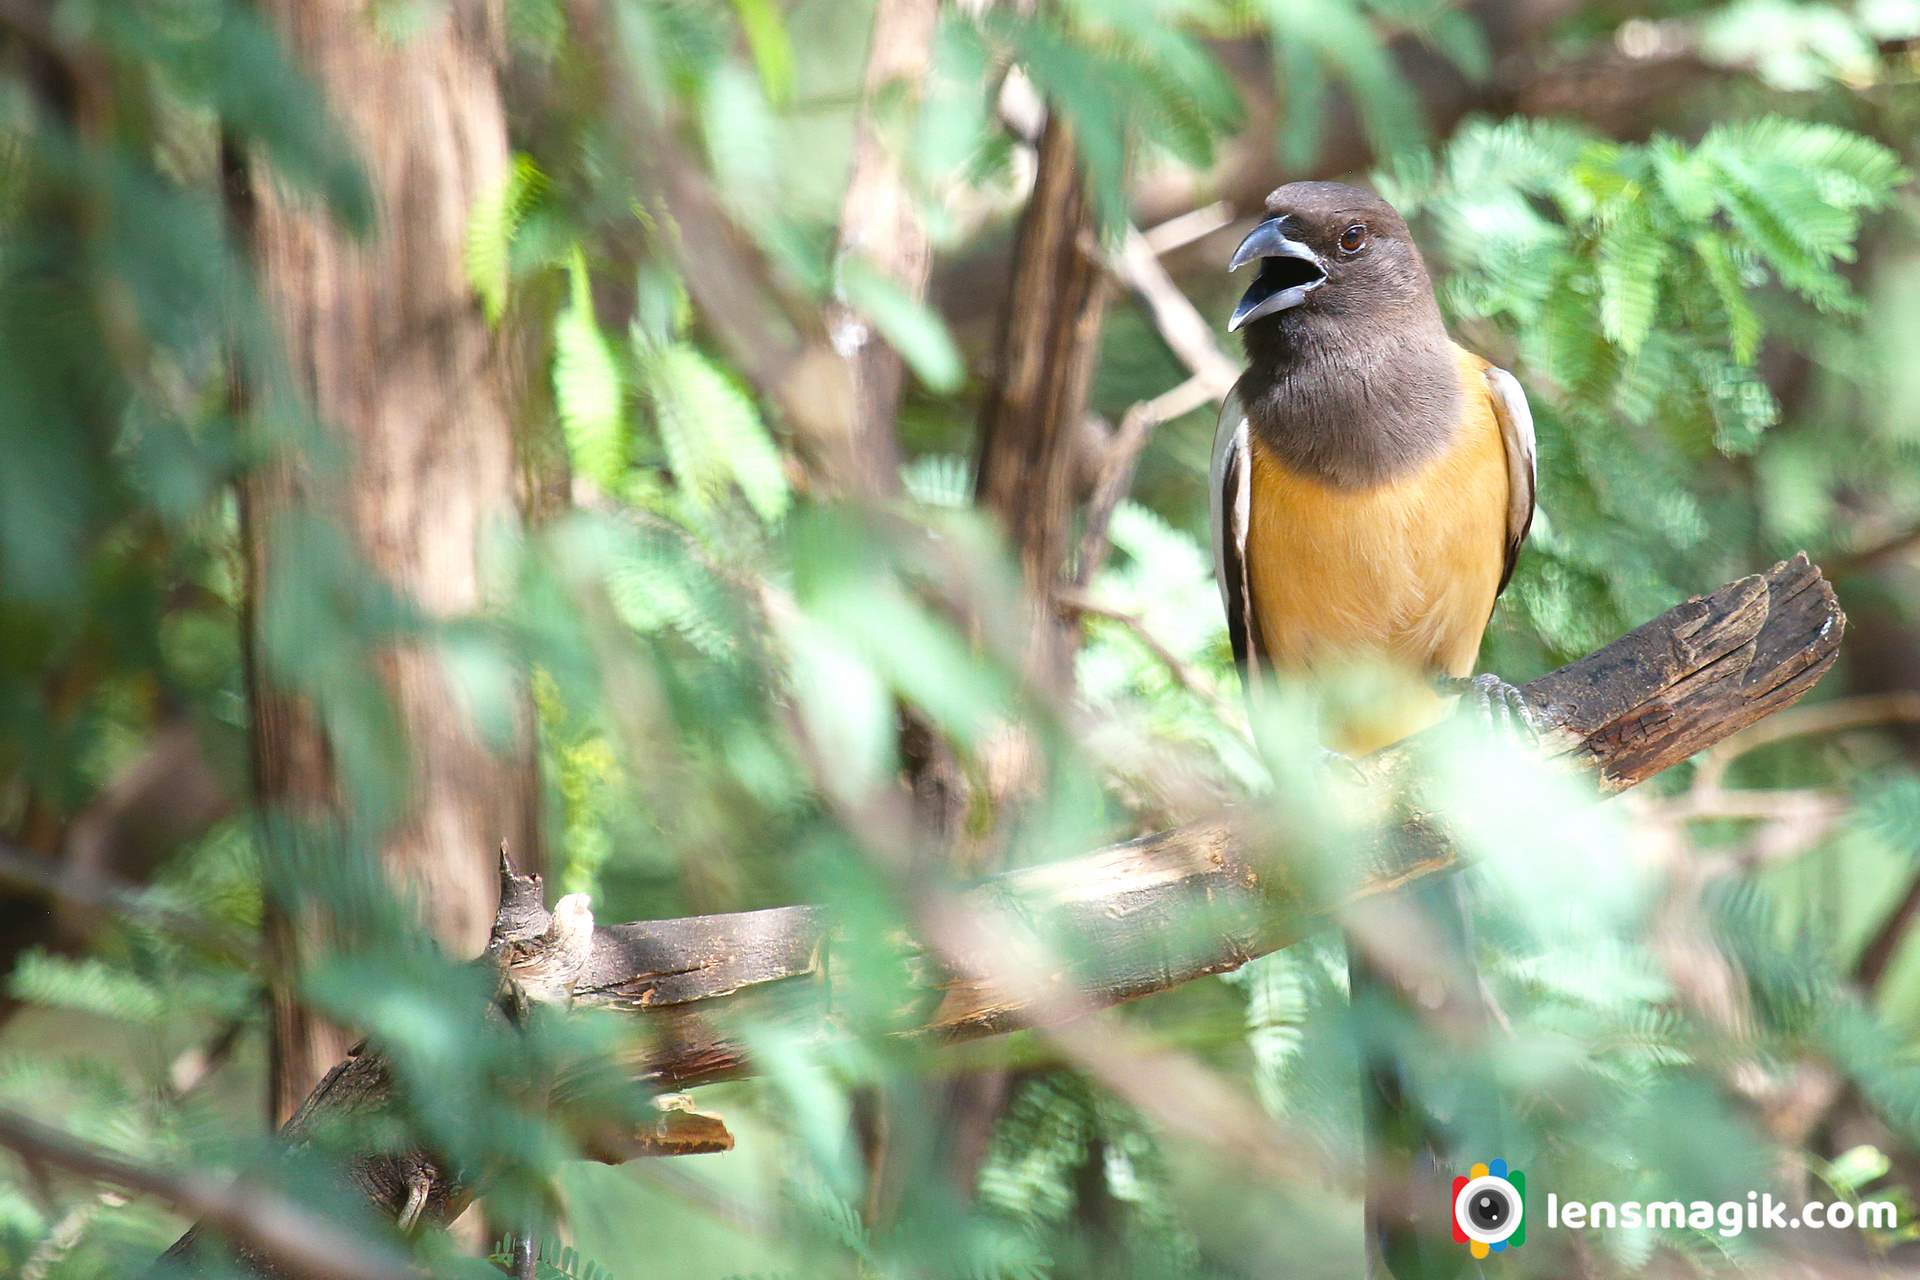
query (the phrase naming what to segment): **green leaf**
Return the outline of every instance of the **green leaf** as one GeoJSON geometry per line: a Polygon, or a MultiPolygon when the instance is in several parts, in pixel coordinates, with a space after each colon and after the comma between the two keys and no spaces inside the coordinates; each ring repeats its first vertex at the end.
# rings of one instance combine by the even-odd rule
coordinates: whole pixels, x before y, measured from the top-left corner
{"type": "Polygon", "coordinates": [[[1650,226],[1643,203],[1631,205],[1602,231],[1598,242],[1596,270],[1600,291],[1600,313],[1604,334],[1630,355],[1638,352],[1652,328],[1660,296],[1660,279],[1668,248],[1650,226]]]}
{"type": "Polygon", "coordinates": [[[641,379],[668,463],[683,491],[701,508],[714,502],[729,484],[736,485],[754,512],[765,522],[780,519],[792,499],[783,458],[751,397],[728,375],[690,344],[677,343],[658,349],[637,351],[641,379]]]}
{"type": "Polygon", "coordinates": [[[734,0],[734,7],[744,33],[767,98],[776,104],[785,102],[791,95],[794,79],[795,58],[791,40],[782,14],[775,0],[734,0]]]}
{"type": "Polygon", "coordinates": [[[620,374],[612,350],[595,318],[590,280],[583,251],[576,249],[569,264],[570,300],[556,321],[553,384],[557,409],[573,469],[607,492],[617,491],[628,466],[628,444],[620,374]]]}
{"type": "Polygon", "coordinates": [[[841,265],[840,286],[847,303],[869,320],[925,386],[942,394],[956,390],[964,379],[963,358],[939,315],[858,257],[849,257],[841,265]]]}
{"type": "Polygon", "coordinates": [[[1822,1172],[1826,1182],[1845,1196],[1856,1194],[1888,1173],[1891,1168],[1891,1160],[1883,1151],[1869,1144],[1860,1144],[1850,1148],[1826,1164],[1822,1172]]]}
{"type": "Polygon", "coordinates": [[[36,948],[21,956],[9,977],[8,992],[13,998],[46,1007],[89,1013],[139,1023],[154,1023],[166,1015],[166,1005],[159,991],[146,982],[97,958],[75,959],[56,957],[36,948]]]}
{"type": "Polygon", "coordinates": [[[1703,267],[1705,275],[1726,316],[1731,350],[1735,360],[1742,364],[1749,364],[1756,358],[1764,332],[1763,323],[1749,301],[1731,252],[1724,236],[1716,232],[1704,232],[1692,238],[1691,244],[1703,267]]]}
{"type": "Polygon", "coordinates": [[[466,239],[464,260],[469,282],[479,295],[489,324],[497,325],[506,308],[510,288],[512,244],[526,213],[546,188],[546,178],[530,156],[517,155],[499,189],[478,201],[471,215],[466,239]]]}
{"type": "MultiPolygon", "coordinates": [[[[1275,50],[1307,50],[1318,68],[1335,74],[1347,87],[1370,139],[1381,153],[1390,153],[1420,140],[1425,135],[1417,100],[1395,63],[1385,39],[1366,10],[1353,0],[1259,0],[1258,11],[1265,21],[1275,50]]],[[[1303,112],[1303,118],[1318,119],[1322,108],[1320,87],[1307,81],[1312,97],[1288,85],[1289,78],[1302,77],[1306,69],[1299,54],[1290,51],[1282,58],[1281,81],[1290,113],[1303,112]]]]}

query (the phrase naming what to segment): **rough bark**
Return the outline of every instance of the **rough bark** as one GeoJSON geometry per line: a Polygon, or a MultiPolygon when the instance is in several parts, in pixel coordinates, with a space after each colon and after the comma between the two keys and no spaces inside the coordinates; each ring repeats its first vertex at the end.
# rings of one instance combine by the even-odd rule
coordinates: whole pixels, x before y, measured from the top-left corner
{"type": "MultiPolygon", "coordinates": [[[[506,122],[497,80],[501,19],[494,4],[463,0],[432,10],[414,37],[400,45],[378,33],[368,0],[267,0],[263,7],[305,69],[317,80],[363,158],[378,202],[374,231],[357,243],[258,168],[251,186],[251,241],[261,283],[286,344],[295,389],[345,445],[344,475],[284,456],[251,477],[245,493],[255,781],[261,802],[311,816],[334,805],[328,742],[311,709],[282,692],[284,677],[261,660],[259,602],[272,591],[277,528],[289,513],[316,509],[344,523],[367,562],[396,593],[433,619],[470,615],[485,607],[480,561],[485,543],[518,523],[508,353],[487,324],[462,270],[462,250],[470,209],[503,182],[508,162],[506,122]]],[[[481,741],[428,647],[398,643],[380,655],[381,676],[408,747],[407,811],[385,838],[380,853],[389,873],[431,905],[431,927],[447,946],[473,952],[486,938],[493,909],[492,851],[505,838],[521,851],[533,850],[535,775],[523,749],[498,754],[481,741]]],[[[284,1117],[345,1046],[339,1034],[322,1028],[283,995],[276,996],[272,1082],[275,1115],[284,1117]]],[[[299,924],[281,918],[270,932],[280,949],[298,951],[299,924]]]]}
{"type": "Polygon", "coordinates": [[[1057,114],[1050,117],[1038,142],[1035,185],[1022,220],[1006,302],[997,370],[982,416],[976,495],[978,503],[998,518],[1009,537],[1039,611],[1041,661],[1057,663],[1065,650],[1049,604],[1064,564],[1071,528],[1076,443],[1086,403],[1107,296],[1101,266],[1086,249],[1094,237],[1092,210],[1078,166],[1071,127],[1057,114]]]}
{"type": "MultiPolygon", "coordinates": [[[[1349,888],[1334,898],[1311,890],[1229,818],[1196,823],[1056,863],[995,876],[972,893],[983,909],[1039,923],[1071,963],[1019,995],[921,957],[931,1004],[919,1032],[952,1041],[1002,1033],[1031,1024],[1034,989],[1069,991],[1078,1006],[1107,1007],[1235,968],[1321,928],[1335,912],[1453,867],[1458,854],[1416,808],[1397,832],[1355,852],[1349,888]]],[[[1550,707],[1560,724],[1544,749],[1609,795],[1636,784],[1804,696],[1836,659],[1845,620],[1826,581],[1803,555],[1676,607],[1604,648],[1524,687],[1532,702],[1550,707]]],[[[655,1032],[651,1049],[632,1065],[640,1078],[662,1088],[694,1086],[752,1072],[745,1044],[725,1028],[778,1018],[813,1035],[836,1036],[836,970],[829,915],[819,907],[795,907],[598,927],[572,985],[573,1001],[644,1018],[655,1032]]],[[[430,1179],[432,1207],[457,1208],[473,1189],[427,1154],[370,1156],[355,1184],[382,1212],[397,1214],[420,1177],[430,1179]]],[[[380,1054],[367,1051],[337,1066],[288,1130],[287,1141],[300,1141],[306,1125],[330,1111],[377,1105],[389,1085],[380,1054]]],[[[502,885],[498,937],[537,938],[554,928],[535,878],[507,876],[502,885]]],[[[1418,742],[1392,749],[1367,765],[1381,785],[1391,785],[1416,767],[1418,742]]]]}

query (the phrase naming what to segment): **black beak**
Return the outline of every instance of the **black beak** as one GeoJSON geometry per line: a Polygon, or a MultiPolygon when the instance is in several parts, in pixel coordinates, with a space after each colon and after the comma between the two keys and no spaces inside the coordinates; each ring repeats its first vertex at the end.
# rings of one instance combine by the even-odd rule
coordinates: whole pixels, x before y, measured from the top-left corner
{"type": "Polygon", "coordinates": [[[1261,261],[1260,272],[1236,307],[1227,326],[1230,333],[1253,321],[1299,305],[1313,289],[1326,282],[1327,274],[1321,260],[1305,244],[1286,235],[1287,216],[1283,215],[1261,222],[1242,240],[1229,265],[1230,272],[1256,259],[1261,261]]]}

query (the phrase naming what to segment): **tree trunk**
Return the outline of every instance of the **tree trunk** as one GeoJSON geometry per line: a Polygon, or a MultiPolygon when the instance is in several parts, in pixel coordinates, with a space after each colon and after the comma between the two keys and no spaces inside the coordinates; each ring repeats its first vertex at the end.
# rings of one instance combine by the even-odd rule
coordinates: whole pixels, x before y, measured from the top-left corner
{"type": "Polygon", "coordinates": [[[1070,648],[1051,602],[1062,573],[1072,527],[1075,445],[1085,410],[1108,295],[1102,268],[1090,251],[1095,229],[1070,127],[1057,113],[1050,116],[1038,143],[1035,185],[1021,223],[1003,322],[997,370],[982,417],[976,496],[979,505],[1000,519],[1022,567],[1036,615],[1035,671],[1054,682],[1063,681],[1070,648]]]}
{"type": "MultiPolygon", "coordinates": [[[[321,88],[366,164],[378,209],[372,236],[356,242],[257,166],[248,187],[253,255],[263,291],[285,341],[294,389],[344,446],[347,461],[337,470],[284,454],[251,476],[243,494],[254,771],[260,802],[302,816],[344,815],[329,740],[313,708],[290,696],[263,643],[284,517],[307,510],[341,522],[366,564],[399,596],[433,619],[468,616],[486,608],[480,565],[484,543],[518,526],[510,351],[486,323],[461,263],[469,210],[503,183],[508,163],[507,126],[498,82],[502,16],[489,0],[459,0],[432,10],[411,38],[397,42],[377,31],[370,0],[263,0],[263,9],[321,88]]],[[[380,836],[380,856],[391,879],[430,906],[429,928],[455,954],[472,954],[486,942],[494,905],[494,852],[505,839],[525,862],[534,853],[536,777],[528,746],[530,713],[521,695],[519,741],[503,754],[483,743],[430,647],[397,643],[379,655],[380,676],[407,747],[405,808],[380,836]]],[[[339,1031],[320,1025],[281,988],[274,996],[271,1086],[274,1117],[284,1120],[347,1047],[339,1031]]],[[[311,942],[304,922],[276,914],[268,932],[278,960],[295,968],[311,942]]]]}

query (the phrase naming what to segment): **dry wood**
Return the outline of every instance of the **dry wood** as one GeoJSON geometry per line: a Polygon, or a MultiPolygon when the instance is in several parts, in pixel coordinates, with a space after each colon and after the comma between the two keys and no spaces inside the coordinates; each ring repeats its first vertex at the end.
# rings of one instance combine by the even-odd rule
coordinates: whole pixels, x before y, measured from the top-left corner
{"type": "MultiPolygon", "coordinates": [[[[1454,865],[1457,854],[1415,813],[1397,836],[1356,851],[1352,889],[1338,901],[1308,891],[1226,818],[1196,823],[1057,863],[1002,874],[972,892],[982,911],[1042,923],[1072,963],[1017,995],[970,976],[925,969],[933,1002],[922,1031],[952,1041],[1029,1026],[1034,988],[1068,991],[1080,1006],[1109,1006],[1230,969],[1301,938],[1354,901],[1385,894],[1454,865]]],[[[1801,698],[1834,663],[1845,621],[1828,584],[1803,555],[1676,607],[1588,657],[1524,686],[1559,722],[1547,748],[1609,794],[1632,786],[1801,698]]],[[[746,1046],[709,1015],[725,1012],[729,1024],[776,1018],[819,1035],[836,1035],[831,917],[820,907],[794,907],[597,927],[573,988],[573,1001],[645,1018],[657,1035],[636,1072],[665,1091],[751,1072],[746,1046]]],[[[440,1221],[471,1198],[472,1187],[424,1153],[369,1155],[351,1172],[356,1187],[384,1212],[397,1217],[424,1185],[426,1215],[440,1221]]],[[[297,1145],[317,1118],[368,1111],[382,1106],[390,1082],[380,1054],[368,1051],[335,1067],[282,1135],[297,1145]]],[[[504,870],[495,951],[554,930],[538,878],[504,870]]],[[[1387,751],[1368,766],[1384,782],[1412,768],[1413,749],[1387,751]]],[[[666,1140],[637,1143],[637,1153],[666,1154],[683,1147],[666,1140]]]]}

